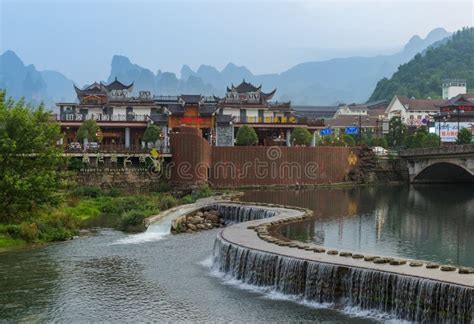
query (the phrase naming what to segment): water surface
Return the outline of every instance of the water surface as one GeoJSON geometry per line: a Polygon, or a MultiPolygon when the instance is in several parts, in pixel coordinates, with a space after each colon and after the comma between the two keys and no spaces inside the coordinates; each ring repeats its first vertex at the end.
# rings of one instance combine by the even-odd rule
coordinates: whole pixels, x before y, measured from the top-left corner
{"type": "Polygon", "coordinates": [[[474,185],[461,185],[381,186],[331,189],[256,191],[247,192],[242,200],[277,203],[305,207],[313,210],[316,216],[315,220],[292,224],[285,229],[283,234],[292,239],[315,243],[335,248],[387,256],[411,258],[457,265],[474,266],[474,185]]]}

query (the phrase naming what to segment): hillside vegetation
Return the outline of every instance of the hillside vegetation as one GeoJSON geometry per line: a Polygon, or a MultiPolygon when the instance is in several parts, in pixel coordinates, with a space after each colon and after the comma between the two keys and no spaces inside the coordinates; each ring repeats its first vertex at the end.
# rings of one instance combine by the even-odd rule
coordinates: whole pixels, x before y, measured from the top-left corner
{"type": "Polygon", "coordinates": [[[404,95],[409,97],[422,98],[440,98],[442,94],[442,80],[451,78],[462,79],[466,79],[468,84],[472,88],[474,85],[474,28],[466,28],[455,33],[450,40],[443,45],[433,48],[428,49],[424,54],[418,54],[409,62],[400,66],[397,71],[390,79],[384,78],[379,81],[369,101],[380,100],[385,99],[389,100],[395,95],[404,95]]]}

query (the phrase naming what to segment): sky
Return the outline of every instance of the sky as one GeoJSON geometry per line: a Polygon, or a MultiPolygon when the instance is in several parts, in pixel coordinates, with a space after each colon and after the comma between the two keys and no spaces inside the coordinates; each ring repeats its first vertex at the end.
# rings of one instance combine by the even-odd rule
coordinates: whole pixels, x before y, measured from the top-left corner
{"type": "Polygon", "coordinates": [[[201,64],[212,65],[220,69],[230,62],[248,67],[253,73],[272,73],[284,71],[297,63],[358,55],[371,55],[397,52],[414,34],[424,38],[433,28],[442,27],[451,32],[474,23],[474,0],[463,1],[393,0],[340,1],[336,0],[293,1],[267,0],[240,1],[234,0],[178,0],[170,1],[154,0],[97,0],[93,1],[65,0],[0,0],[0,52],[10,49],[16,52],[26,64],[34,64],[39,70],[50,69],[60,71],[68,77],[82,84],[95,80],[103,80],[108,77],[112,55],[119,54],[128,56],[132,62],[146,67],[155,72],[159,69],[178,73],[184,63],[195,69],[201,64]]]}

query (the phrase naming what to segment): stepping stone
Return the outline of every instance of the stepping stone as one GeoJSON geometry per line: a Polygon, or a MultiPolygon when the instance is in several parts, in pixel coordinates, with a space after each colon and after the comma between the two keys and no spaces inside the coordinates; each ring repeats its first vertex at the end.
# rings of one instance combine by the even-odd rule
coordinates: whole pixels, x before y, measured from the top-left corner
{"type": "Polygon", "coordinates": [[[449,265],[444,265],[440,267],[440,270],[443,271],[447,272],[451,271],[455,271],[457,268],[453,266],[449,265]]]}
{"type": "Polygon", "coordinates": [[[439,264],[433,263],[428,263],[426,266],[427,269],[435,269],[439,268],[439,264]]]}

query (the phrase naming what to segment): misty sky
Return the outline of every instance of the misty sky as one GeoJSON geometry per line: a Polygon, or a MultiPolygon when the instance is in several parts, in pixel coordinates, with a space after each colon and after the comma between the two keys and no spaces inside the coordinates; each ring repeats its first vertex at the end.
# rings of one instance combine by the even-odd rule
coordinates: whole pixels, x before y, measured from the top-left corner
{"type": "Polygon", "coordinates": [[[178,72],[184,63],[196,68],[201,64],[209,64],[221,69],[229,62],[246,66],[255,73],[279,72],[303,61],[316,60],[354,55],[369,55],[392,52],[401,47],[412,36],[417,34],[424,38],[429,31],[437,27],[443,27],[450,32],[474,23],[474,1],[411,1],[407,0],[389,1],[330,1],[239,1],[231,0],[209,1],[121,1],[103,0],[89,1],[67,0],[0,0],[0,53],[12,48],[27,64],[34,63],[38,69],[55,69],[80,83],[106,79],[110,71],[111,57],[115,54],[126,55],[134,62],[150,69],[154,72],[158,70],[178,72]]]}

